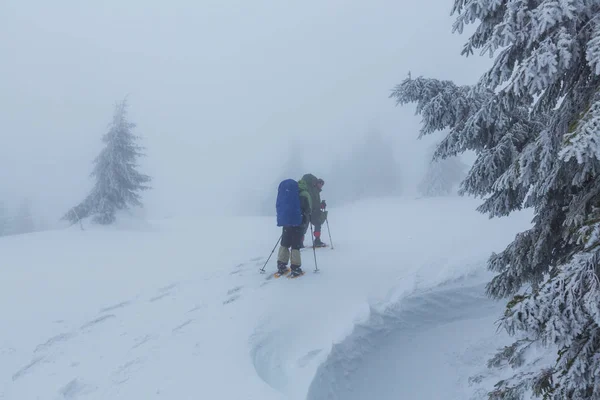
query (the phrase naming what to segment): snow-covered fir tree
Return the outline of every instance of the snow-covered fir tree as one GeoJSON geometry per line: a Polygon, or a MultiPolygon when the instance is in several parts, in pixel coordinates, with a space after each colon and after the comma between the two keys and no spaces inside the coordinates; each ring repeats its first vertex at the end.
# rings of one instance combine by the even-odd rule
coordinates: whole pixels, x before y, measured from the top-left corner
{"type": "Polygon", "coordinates": [[[136,159],[144,154],[140,152],[144,149],[136,143],[139,138],[131,132],[136,125],[127,119],[127,101],[123,100],[115,106],[114,116],[108,131],[103,137],[105,146],[94,161],[95,165],[91,176],[96,178],[96,182],[91,192],[81,203],[69,210],[63,218],[74,223],[89,216],[93,216],[93,221],[102,224],[111,224],[116,220],[116,211],[128,209],[134,206],[142,206],[140,191],[149,189],[150,177],[137,171],[136,159]]]}
{"type": "Polygon", "coordinates": [[[346,156],[335,161],[330,173],[324,179],[326,183],[326,197],[335,199],[336,203],[351,202],[366,198],[398,195],[401,191],[401,185],[400,170],[395,158],[393,145],[390,140],[377,130],[371,130],[354,147],[346,156]]]}
{"type": "Polygon", "coordinates": [[[427,197],[443,196],[455,193],[455,190],[460,181],[464,178],[467,166],[461,161],[459,157],[451,157],[444,159],[435,158],[434,155],[438,145],[434,145],[427,160],[427,167],[425,175],[418,186],[418,190],[421,195],[427,197]]]}
{"type": "Polygon", "coordinates": [[[458,86],[448,81],[410,77],[396,87],[391,96],[400,104],[417,102],[417,110],[423,117],[422,135],[449,128],[450,132],[438,148],[436,155],[447,157],[469,150],[476,151],[477,159],[461,186],[461,191],[486,198],[478,210],[493,216],[504,216],[523,207],[534,208],[533,228],[518,234],[502,253],[491,255],[488,267],[497,274],[487,288],[490,295],[497,298],[510,298],[501,324],[518,340],[498,357],[511,361],[517,359],[533,344],[558,347],[555,362],[537,366],[498,383],[489,399],[522,399],[530,393],[545,399],[600,399],[600,69],[600,0],[455,0],[453,11],[457,16],[454,29],[462,33],[465,24],[478,22],[477,28],[465,45],[463,53],[470,56],[476,50],[495,56],[494,64],[474,86],[458,86]]]}

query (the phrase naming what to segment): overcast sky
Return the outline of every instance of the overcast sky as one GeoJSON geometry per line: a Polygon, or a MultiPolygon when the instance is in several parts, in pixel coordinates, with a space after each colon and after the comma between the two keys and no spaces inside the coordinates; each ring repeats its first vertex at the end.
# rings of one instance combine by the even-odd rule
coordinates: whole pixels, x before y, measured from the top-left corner
{"type": "Polygon", "coordinates": [[[145,196],[148,211],[157,217],[191,209],[195,211],[227,210],[245,198],[238,191],[248,186],[248,193],[264,190],[287,155],[290,141],[304,143],[305,159],[317,175],[328,167],[330,161],[372,127],[394,137],[395,149],[408,175],[410,165],[422,165],[422,152],[429,144],[416,142],[419,118],[414,116],[414,106],[396,107],[387,94],[410,71],[414,74],[473,83],[491,61],[486,57],[465,58],[459,54],[467,35],[452,34],[451,0],[400,1],[396,0],[306,0],[302,1],[248,0],[105,0],[96,2],[76,0],[1,0],[0,5],[0,118],[2,138],[0,149],[0,194],[11,203],[27,195],[48,218],[58,217],[85,196],[93,183],[88,176],[116,102],[129,94],[130,114],[149,156],[143,161],[143,170],[154,177],[154,189],[145,196]]]}

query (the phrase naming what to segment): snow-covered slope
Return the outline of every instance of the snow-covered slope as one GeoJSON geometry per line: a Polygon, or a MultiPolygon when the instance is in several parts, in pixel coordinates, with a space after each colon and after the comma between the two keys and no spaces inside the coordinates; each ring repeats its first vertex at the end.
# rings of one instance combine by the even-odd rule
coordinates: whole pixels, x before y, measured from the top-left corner
{"type": "Polygon", "coordinates": [[[436,392],[418,377],[442,374],[446,378],[437,382],[450,394],[474,393],[487,382],[468,387],[467,379],[506,338],[496,334],[493,324],[503,306],[483,297],[483,285],[489,276],[484,269],[489,252],[502,250],[518,231],[530,225],[527,213],[492,221],[474,211],[477,203],[464,197],[426,200],[379,199],[329,211],[335,249],[316,250],[320,273],[314,274],[313,251],[303,250],[305,276],[296,280],[270,278],[275,262],[272,257],[265,274],[258,273],[280,235],[273,218],[208,218],[153,221],[143,226],[68,230],[1,238],[0,312],[4,326],[0,333],[0,399],[264,399],[391,398],[401,392],[418,399],[436,398],[436,392]]]}

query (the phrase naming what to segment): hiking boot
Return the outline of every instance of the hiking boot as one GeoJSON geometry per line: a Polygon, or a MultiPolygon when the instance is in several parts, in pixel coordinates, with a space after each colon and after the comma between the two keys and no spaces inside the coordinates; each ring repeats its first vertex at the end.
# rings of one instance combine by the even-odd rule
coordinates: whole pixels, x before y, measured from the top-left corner
{"type": "Polygon", "coordinates": [[[316,238],[314,241],[314,246],[317,247],[325,247],[326,245],[325,243],[320,240],[320,238],[316,238]]]}
{"type": "Polygon", "coordinates": [[[281,274],[283,274],[287,272],[287,265],[280,262],[277,263],[278,272],[281,274]]]}
{"type": "Polygon", "coordinates": [[[295,265],[291,265],[291,272],[290,276],[293,277],[299,276],[303,274],[304,273],[301,268],[300,266],[295,265]]]}

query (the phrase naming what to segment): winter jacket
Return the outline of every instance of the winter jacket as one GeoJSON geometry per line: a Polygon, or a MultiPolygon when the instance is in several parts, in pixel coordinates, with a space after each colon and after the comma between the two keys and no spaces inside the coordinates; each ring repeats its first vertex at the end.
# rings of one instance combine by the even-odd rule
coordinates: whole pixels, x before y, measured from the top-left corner
{"type": "Polygon", "coordinates": [[[320,195],[321,189],[317,188],[318,178],[311,174],[306,174],[300,179],[299,183],[302,182],[306,187],[311,199],[311,218],[313,225],[320,225],[324,223],[326,218],[327,214],[321,210],[320,206],[321,204],[321,200],[320,195]]]}
{"type": "Polygon", "coordinates": [[[320,192],[321,190],[316,187],[318,180],[314,175],[310,174],[305,174],[300,181],[305,182],[308,191],[311,197],[312,207],[313,211],[320,208],[321,199],[320,198],[320,192]]]}
{"type": "Polygon", "coordinates": [[[308,187],[305,181],[300,180],[298,183],[299,192],[300,200],[300,204],[303,216],[302,222],[302,226],[307,226],[310,221],[312,209],[312,199],[308,189],[308,187]]]}

